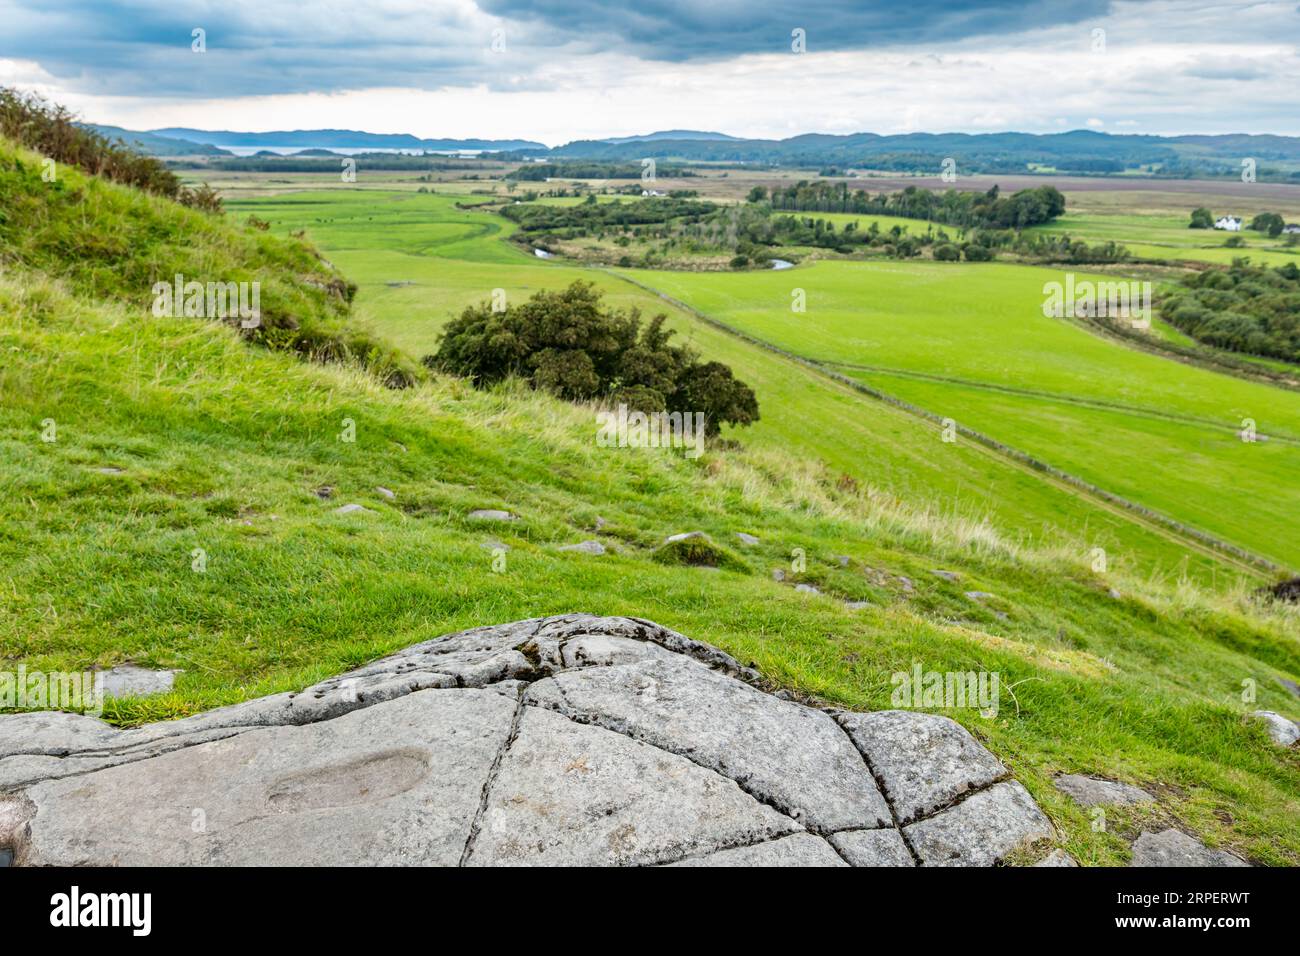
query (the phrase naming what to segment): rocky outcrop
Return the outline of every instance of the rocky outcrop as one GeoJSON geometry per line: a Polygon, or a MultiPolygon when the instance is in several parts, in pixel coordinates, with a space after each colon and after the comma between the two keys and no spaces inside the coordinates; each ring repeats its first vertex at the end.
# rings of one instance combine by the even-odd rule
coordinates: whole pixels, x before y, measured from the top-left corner
{"type": "Polygon", "coordinates": [[[275,695],[180,720],[121,731],[92,718],[47,712],[0,716],[0,848],[19,865],[417,864],[422,865],[991,865],[1025,844],[1055,836],[1047,818],[1005,768],[954,721],[914,712],[848,713],[813,708],[763,691],[758,675],[722,652],[646,620],[575,615],[478,628],[432,640],[300,692],[275,695]]]}

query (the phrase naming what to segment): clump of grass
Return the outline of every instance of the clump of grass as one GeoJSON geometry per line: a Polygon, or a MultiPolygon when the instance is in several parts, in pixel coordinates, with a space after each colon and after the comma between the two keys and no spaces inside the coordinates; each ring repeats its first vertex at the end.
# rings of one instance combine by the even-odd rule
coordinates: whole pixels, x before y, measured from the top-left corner
{"type": "Polygon", "coordinates": [[[736,553],[715,543],[707,537],[691,537],[674,541],[666,542],[655,550],[652,555],[653,560],[661,564],[719,568],[744,573],[750,573],[751,569],[736,553]]]}

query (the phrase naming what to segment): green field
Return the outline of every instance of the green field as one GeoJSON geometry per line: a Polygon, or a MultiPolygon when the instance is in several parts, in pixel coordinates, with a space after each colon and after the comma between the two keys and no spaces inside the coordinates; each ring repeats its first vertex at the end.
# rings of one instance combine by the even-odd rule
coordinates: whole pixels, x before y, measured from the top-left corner
{"type": "Polygon", "coordinates": [[[1271,239],[1263,234],[1247,230],[1235,234],[1216,230],[1194,230],[1188,228],[1191,206],[1186,216],[1151,214],[1116,214],[1070,212],[1050,224],[1033,227],[1031,231],[1063,233],[1090,243],[1112,241],[1125,245],[1132,255],[1141,259],[1188,260],[1228,265],[1236,258],[1249,257],[1253,263],[1274,266],[1294,262],[1300,265],[1300,247],[1285,247],[1283,238],[1271,239]],[[1240,236],[1246,245],[1242,248],[1228,248],[1223,244],[1230,235],[1240,236]]]}
{"type": "MultiPolygon", "coordinates": [[[[302,228],[360,288],[358,313],[415,355],[432,352],[440,326],[464,305],[486,299],[498,287],[514,299],[542,288],[559,288],[578,278],[596,279],[614,305],[669,312],[675,325],[708,354],[733,364],[756,389],[764,419],[736,436],[763,447],[794,448],[888,492],[942,511],[991,520],[1004,532],[1026,541],[1045,541],[1083,551],[1103,546],[1121,566],[1171,579],[1188,572],[1202,580],[1233,580],[1240,572],[1163,533],[969,443],[945,444],[935,426],[856,394],[792,363],[724,335],[633,285],[606,274],[534,259],[500,239],[513,227],[497,217],[455,209],[455,200],[439,196],[337,192],[235,202],[232,213],[254,212],[284,233],[302,228]]],[[[789,302],[789,288],[826,269],[864,278],[860,263],[828,263],[784,272],[723,274],[631,273],[639,281],[652,283],[727,321],[734,317],[704,291],[771,289],[776,302],[789,302]]],[[[879,266],[898,275],[974,276],[965,266],[907,264],[879,266]]],[[[1106,357],[1129,352],[1069,329],[1106,357]]],[[[925,364],[930,348],[913,342],[918,361],[925,364]]],[[[778,326],[782,321],[779,310],[758,309],[778,326]]],[[[848,286],[848,309],[861,298],[848,286]]],[[[822,313],[812,304],[805,321],[822,313]]],[[[832,355],[794,349],[823,359],[832,355]]]]}
{"type": "Polygon", "coordinates": [[[709,315],[799,355],[833,364],[848,374],[1023,451],[1112,492],[1287,566],[1300,565],[1300,548],[1289,528],[1300,506],[1300,489],[1292,479],[1300,467],[1300,394],[1207,371],[1127,348],[1042,313],[1044,282],[1064,280],[1063,273],[1041,268],[999,264],[877,263],[821,262],[782,273],[746,274],[637,273],[639,277],[709,315]],[[1245,444],[1236,435],[1248,417],[1269,441],[1245,444]],[[806,293],[807,312],[791,313],[791,290],[798,287],[806,293]]]}

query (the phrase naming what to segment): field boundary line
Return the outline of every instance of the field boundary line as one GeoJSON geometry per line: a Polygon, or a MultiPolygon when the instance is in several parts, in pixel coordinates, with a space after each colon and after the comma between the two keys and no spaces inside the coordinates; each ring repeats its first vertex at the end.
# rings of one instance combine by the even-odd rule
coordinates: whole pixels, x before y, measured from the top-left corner
{"type": "Polygon", "coordinates": [[[1216,374],[1223,374],[1253,383],[1267,385],[1294,392],[1300,391],[1300,382],[1263,367],[1247,367],[1227,357],[1220,358],[1216,350],[1207,346],[1198,349],[1139,336],[1120,327],[1094,319],[1090,320],[1066,315],[1064,319],[1079,328],[1096,336],[1141,352],[1170,360],[1216,374]]]}
{"type": "MultiPolygon", "coordinates": [[[[955,423],[956,431],[989,450],[1145,520],[1179,536],[1215,553],[1257,572],[1283,573],[1286,569],[1268,559],[1108,491],[969,427],[955,423]]],[[[629,283],[650,293],[719,330],[802,365],[840,384],[927,421],[943,425],[944,417],[828,368],[817,361],[796,354],[727,324],[641,281],[604,268],[595,270],[629,283]]]]}
{"type": "MultiPolygon", "coordinates": [[[[1226,430],[1239,434],[1239,429],[1232,425],[1206,418],[1160,411],[1152,408],[1049,392],[914,371],[825,359],[810,358],[810,360],[829,367],[850,369],[980,389],[1002,393],[1078,405],[1090,408],[1128,413],[1137,416],[1190,425],[1205,425],[1217,430],[1226,430]]],[[[1268,432],[1267,439],[1300,446],[1300,438],[1277,432],[1268,432]]]]}

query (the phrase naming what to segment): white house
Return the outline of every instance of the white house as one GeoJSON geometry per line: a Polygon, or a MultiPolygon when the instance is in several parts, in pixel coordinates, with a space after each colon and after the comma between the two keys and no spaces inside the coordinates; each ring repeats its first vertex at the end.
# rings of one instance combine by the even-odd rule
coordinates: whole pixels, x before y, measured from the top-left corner
{"type": "Polygon", "coordinates": [[[1300,224],[1286,224],[1283,229],[1283,234],[1300,234],[1300,224]]]}
{"type": "Polygon", "coordinates": [[[658,190],[646,189],[641,192],[641,197],[662,197],[666,195],[664,192],[658,190]]]}
{"type": "Polygon", "coordinates": [[[1243,226],[1243,221],[1240,217],[1230,216],[1224,216],[1215,221],[1214,229],[1234,232],[1242,231],[1243,226]]]}

